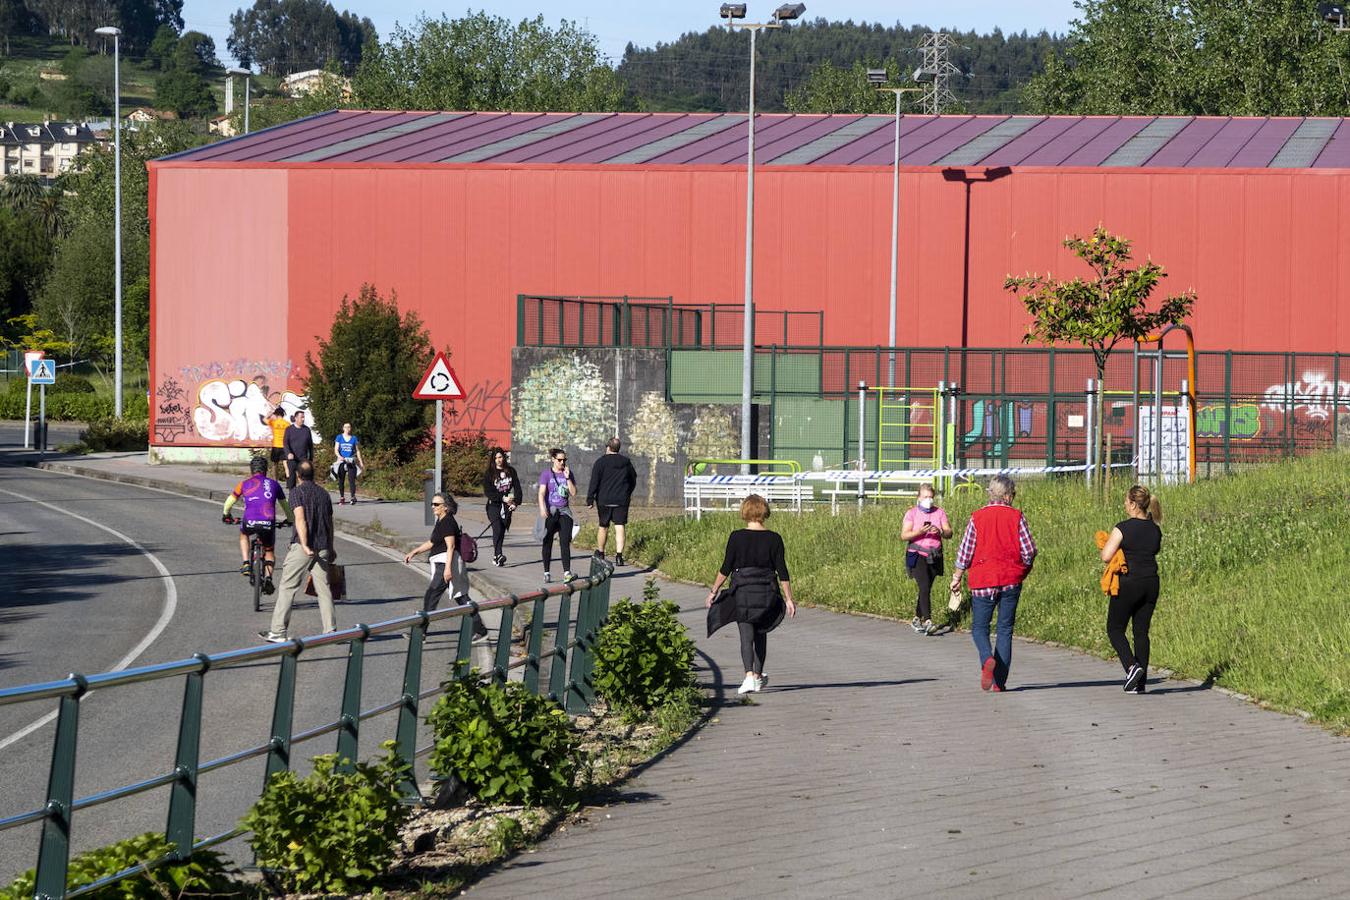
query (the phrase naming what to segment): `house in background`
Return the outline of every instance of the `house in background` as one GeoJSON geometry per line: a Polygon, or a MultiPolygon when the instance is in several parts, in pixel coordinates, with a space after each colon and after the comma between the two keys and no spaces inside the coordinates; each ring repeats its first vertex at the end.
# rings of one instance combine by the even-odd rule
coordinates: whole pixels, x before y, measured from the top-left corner
{"type": "Polygon", "coordinates": [[[23,123],[8,122],[0,127],[0,179],[12,175],[24,174],[37,176],[48,182],[69,169],[80,152],[99,141],[86,123],[63,122],[23,123]]]}
{"type": "Polygon", "coordinates": [[[233,137],[238,133],[233,123],[231,115],[221,115],[213,118],[209,121],[208,126],[209,133],[219,135],[226,138],[233,137]]]}
{"type": "Polygon", "coordinates": [[[285,76],[282,80],[281,88],[289,97],[296,98],[307,95],[328,85],[334,85],[338,87],[344,99],[351,96],[351,84],[350,79],[340,77],[323,69],[312,69],[285,76]]]}
{"type": "Polygon", "coordinates": [[[159,110],[143,107],[137,107],[123,117],[125,126],[128,130],[135,131],[144,126],[154,122],[174,120],[178,118],[177,114],[170,110],[159,110]]]}

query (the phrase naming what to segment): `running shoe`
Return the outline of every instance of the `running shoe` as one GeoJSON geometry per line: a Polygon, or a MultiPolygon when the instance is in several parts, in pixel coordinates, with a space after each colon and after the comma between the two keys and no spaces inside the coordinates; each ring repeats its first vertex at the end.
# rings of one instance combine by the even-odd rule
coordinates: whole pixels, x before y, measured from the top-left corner
{"type": "Polygon", "coordinates": [[[577,576],[573,573],[569,571],[565,571],[563,574],[563,579],[562,579],[564,583],[569,583],[576,580],[577,576]]]}
{"type": "Polygon", "coordinates": [[[346,496],[340,496],[339,503],[339,505],[346,505],[347,501],[345,497],[346,496]]]}
{"type": "Polygon", "coordinates": [[[743,682],[737,690],[737,695],[744,695],[759,690],[759,686],[756,678],[752,675],[747,675],[743,682]]]}
{"type": "Polygon", "coordinates": [[[500,554],[495,556],[493,562],[496,567],[504,567],[506,562],[506,557],[500,554]]]}
{"type": "Polygon", "coordinates": [[[552,577],[550,572],[546,571],[544,574],[544,581],[546,584],[552,582],[552,577]]]}
{"type": "Polygon", "coordinates": [[[277,635],[269,631],[261,631],[256,633],[265,642],[276,644],[285,643],[289,640],[286,635],[277,635]]]}
{"type": "Polygon", "coordinates": [[[353,495],[350,502],[354,505],[358,502],[357,498],[353,495]]]}
{"type": "Polygon", "coordinates": [[[251,575],[251,567],[249,563],[245,562],[240,565],[239,574],[248,579],[251,575]]]}
{"type": "Polygon", "coordinates": [[[912,630],[916,633],[922,633],[923,627],[921,619],[917,616],[912,619],[911,624],[912,630]]]}
{"type": "Polygon", "coordinates": [[[990,688],[990,691],[996,693],[1001,692],[1005,692],[1006,688],[997,684],[993,684],[990,688]]]}
{"type": "Polygon", "coordinates": [[[1123,687],[1124,692],[1133,692],[1143,684],[1145,680],[1146,674],[1145,670],[1137,664],[1133,664],[1127,672],[1123,687]]]}
{"type": "Polygon", "coordinates": [[[761,691],[766,688],[769,682],[769,677],[766,675],[762,675],[757,679],[756,692],[761,691]]]}
{"type": "Polygon", "coordinates": [[[600,560],[605,560],[605,552],[601,550],[597,549],[593,553],[593,557],[600,560]]]}
{"type": "Polygon", "coordinates": [[[620,567],[626,565],[625,561],[624,556],[622,552],[618,552],[615,556],[614,562],[616,567],[620,567]]]}
{"type": "Polygon", "coordinates": [[[924,622],[921,632],[926,635],[932,635],[937,631],[937,627],[931,619],[924,622]]]}
{"type": "Polygon", "coordinates": [[[274,583],[272,577],[269,576],[264,579],[262,587],[262,592],[267,595],[273,594],[275,590],[274,583]]]}
{"type": "Polygon", "coordinates": [[[994,685],[994,672],[996,664],[996,658],[991,655],[984,663],[982,667],[981,682],[981,688],[988,692],[994,685]]]}

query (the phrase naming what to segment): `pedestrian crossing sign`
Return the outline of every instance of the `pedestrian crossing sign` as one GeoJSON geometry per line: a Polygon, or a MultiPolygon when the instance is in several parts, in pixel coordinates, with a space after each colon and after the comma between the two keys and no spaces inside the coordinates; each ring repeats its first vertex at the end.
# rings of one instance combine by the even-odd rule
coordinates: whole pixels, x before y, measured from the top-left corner
{"type": "Polygon", "coordinates": [[[32,360],[30,371],[30,380],[32,384],[41,385],[50,385],[55,383],[55,361],[51,359],[32,360]]]}

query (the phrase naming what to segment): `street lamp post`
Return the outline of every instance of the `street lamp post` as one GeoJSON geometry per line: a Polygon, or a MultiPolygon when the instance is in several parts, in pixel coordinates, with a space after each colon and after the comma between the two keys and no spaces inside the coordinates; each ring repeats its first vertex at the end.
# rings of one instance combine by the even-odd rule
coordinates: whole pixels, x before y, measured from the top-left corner
{"type": "Polygon", "coordinates": [[[115,249],[115,321],[114,412],[116,418],[121,419],[123,415],[123,345],[122,322],[122,249],[120,151],[120,29],[111,25],[95,29],[96,34],[113,37],[114,43],[114,124],[115,146],[115,223],[114,227],[115,249]]]}
{"type": "MultiPolygon", "coordinates": [[[[806,8],[803,3],[785,4],[776,9],[771,22],[757,23],[738,21],[746,16],[747,4],[723,3],[720,8],[720,16],[728,21],[728,28],[747,30],[750,34],[750,72],[748,112],[747,116],[748,134],[745,245],[745,259],[741,436],[741,458],[747,460],[752,457],[752,415],[754,352],[753,253],[754,215],[755,57],[757,32],[762,29],[783,27],[783,22],[799,18],[806,8]]],[[[742,473],[749,474],[749,464],[742,464],[742,473]]]]}
{"type": "Polygon", "coordinates": [[[868,69],[867,74],[868,81],[880,92],[894,93],[895,102],[893,184],[891,231],[891,248],[888,339],[889,354],[888,361],[888,386],[895,386],[897,310],[898,235],[899,170],[900,158],[901,94],[922,91],[922,88],[885,86],[889,76],[885,69],[868,69]]]}
{"type": "Polygon", "coordinates": [[[245,135],[249,134],[250,84],[251,70],[239,67],[234,67],[226,70],[228,75],[233,76],[242,76],[245,81],[245,97],[243,119],[243,131],[245,135]]]}

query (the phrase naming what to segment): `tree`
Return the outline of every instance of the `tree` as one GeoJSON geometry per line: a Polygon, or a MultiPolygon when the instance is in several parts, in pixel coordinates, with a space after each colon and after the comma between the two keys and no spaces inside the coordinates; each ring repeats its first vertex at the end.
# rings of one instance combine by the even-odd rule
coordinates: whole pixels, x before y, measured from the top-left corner
{"type": "Polygon", "coordinates": [[[345,295],[334,319],[328,339],[319,339],[317,356],[307,352],[305,384],[311,409],[321,434],[337,434],[343,422],[351,421],[364,444],[393,451],[401,462],[409,460],[423,443],[434,418],[434,404],[411,397],[423,372],[435,353],[429,333],[414,311],[400,314],[395,293],[383,299],[372,284],[364,284],[355,300],[345,295]]]}
{"type": "MultiPolygon", "coordinates": [[[[867,81],[867,69],[884,67],[874,61],[855,61],[851,68],[840,68],[827,59],[813,70],[809,78],[798,87],[789,91],[785,97],[787,109],[795,113],[851,113],[855,114],[878,113],[894,113],[894,98],[891,93],[879,91],[867,81]]],[[[889,59],[884,65],[889,83],[898,85],[901,79],[898,62],[889,59]]],[[[902,96],[902,111],[905,101],[902,96]]]]}
{"type": "Polygon", "coordinates": [[[1150,260],[1134,269],[1126,265],[1131,259],[1131,242],[1098,226],[1087,239],[1073,235],[1062,243],[1093,270],[1095,279],[1091,282],[1078,277],[1065,281],[1055,281],[1052,275],[1031,274],[1006,278],[1004,290],[1016,295],[1032,318],[1023,343],[1073,342],[1092,350],[1097,374],[1096,416],[1097,434],[1090,436],[1096,447],[1095,459],[1101,460],[1101,429],[1105,372],[1110,353],[1119,342],[1141,340],[1167,326],[1182,322],[1191,312],[1197,296],[1191,291],[1165,298],[1154,312],[1147,309],[1148,299],[1165,274],[1163,268],[1150,260]]]}
{"type": "Polygon", "coordinates": [[[8,56],[11,51],[10,46],[11,38],[35,34],[39,32],[41,23],[23,0],[0,0],[0,41],[3,45],[3,55],[8,56]]]}
{"type": "Polygon", "coordinates": [[[28,313],[32,308],[34,299],[48,270],[51,248],[51,242],[41,225],[30,213],[0,206],[0,320],[28,313]]]}
{"type": "Polygon", "coordinates": [[[284,75],[299,71],[325,67],[334,60],[345,74],[351,74],[360,62],[365,51],[376,43],[376,31],[370,20],[345,11],[340,15],[328,0],[257,0],[251,8],[238,10],[230,16],[231,32],[227,40],[228,48],[243,66],[259,65],[266,74],[284,75]]]}
{"type": "Polygon", "coordinates": [[[178,40],[168,58],[162,62],[162,72],[156,80],[156,101],[159,107],[172,110],[181,118],[201,118],[214,113],[217,108],[214,92],[205,77],[209,70],[219,66],[213,39],[201,32],[188,31],[178,40]]]}
{"type": "Polygon", "coordinates": [[[157,30],[146,52],[146,61],[158,69],[163,69],[169,62],[179,42],[178,32],[171,25],[160,25],[157,30]]]}
{"type": "Polygon", "coordinates": [[[1322,22],[1314,0],[1084,0],[1065,48],[1048,56],[1043,71],[1026,86],[1024,98],[1028,111],[1047,114],[1138,115],[1331,116],[1350,113],[1350,75],[1345,65],[1350,40],[1322,22]]]}
{"type": "Polygon", "coordinates": [[[114,248],[112,229],[87,222],[78,226],[57,246],[50,274],[34,306],[39,325],[52,331],[68,345],[71,360],[91,358],[102,371],[110,360],[100,353],[113,329],[114,248]]]}
{"type": "Polygon", "coordinates": [[[512,25],[507,19],[478,12],[459,19],[421,17],[409,28],[397,26],[386,42],[366,53],[353,79],[353,90],[360,104],[376,108],[445,110],[617,111],[629,107],[622,81],[603,60],[594,36],[564,19],[556,29],[549,27],[541,16],[512,25]]]}

